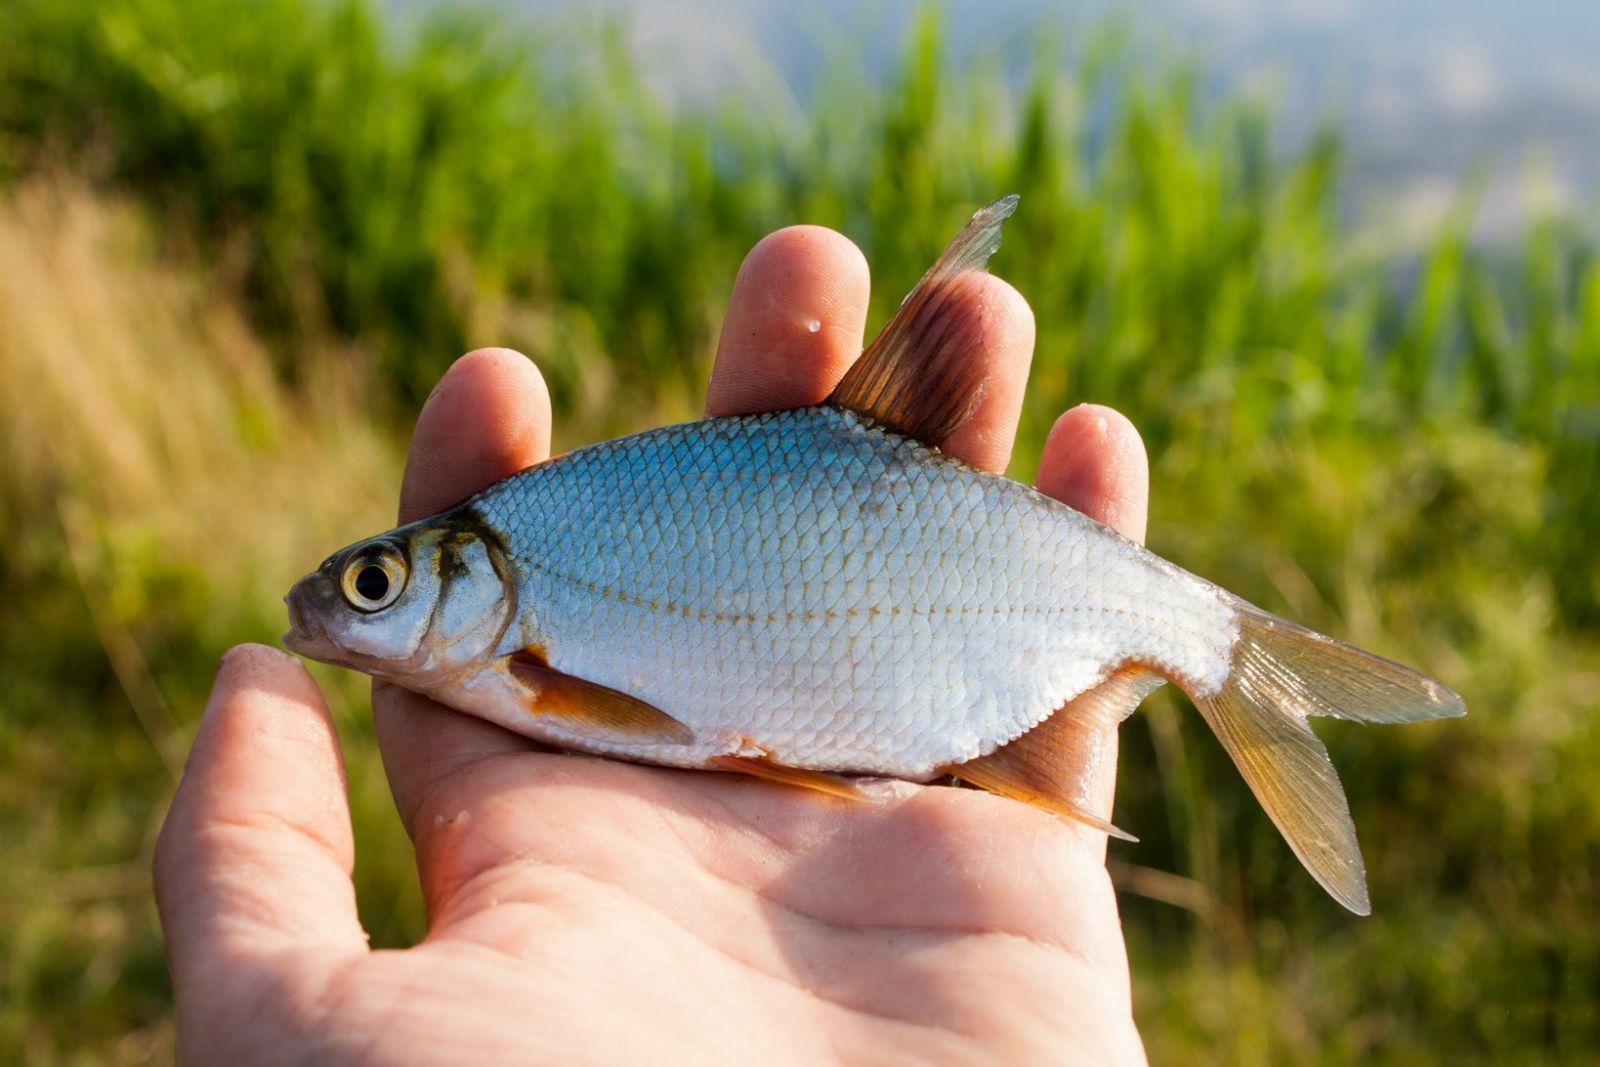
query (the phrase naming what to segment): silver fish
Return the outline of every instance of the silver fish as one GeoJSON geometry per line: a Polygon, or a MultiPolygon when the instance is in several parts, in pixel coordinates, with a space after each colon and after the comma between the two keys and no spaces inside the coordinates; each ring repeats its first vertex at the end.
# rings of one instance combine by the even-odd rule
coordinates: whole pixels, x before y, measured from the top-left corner
{"type": "Polygon", "coordinates": [[[933,448],[969,415],[976,396],[973,322],[955,297],[961,274],[984,269],[1017,198],[1007,197],[975,214],[824,405],[768,414],[707,419],[604,442],[523,470],[448,511],[340,550],[291,590],[288,646],[306,656],[362,670],[552,745],[650,763],[734,771],[848,795],[858,774],[926,781],[945,775],[1117,832],[1084,809],[1065,771],[1165,679],[1191,697],[1307,870],[1345,907],[1370,911],[1362,860],[1344,794],[1328,755],[1307,724],[1314,714],[1389,724],[1463,714],[1461,698],[1422,674],[1267,614],[1030,487],[971,467],[933,448]]]}

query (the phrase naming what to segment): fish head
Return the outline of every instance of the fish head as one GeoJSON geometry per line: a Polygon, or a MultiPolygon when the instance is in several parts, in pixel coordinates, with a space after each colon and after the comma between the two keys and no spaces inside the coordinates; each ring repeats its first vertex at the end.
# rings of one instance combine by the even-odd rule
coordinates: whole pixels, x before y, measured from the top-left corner
{"type": "Polygon", "coordinates": [[[352,668],[425,693],[492,656],[516,613],[517,595],[499,538],[468,509],[458,509],[349,546],[331,555],[319,568],[296,583],[285,598],[292,626],[282,640],[287,647],[305,657],[352,668]]]}

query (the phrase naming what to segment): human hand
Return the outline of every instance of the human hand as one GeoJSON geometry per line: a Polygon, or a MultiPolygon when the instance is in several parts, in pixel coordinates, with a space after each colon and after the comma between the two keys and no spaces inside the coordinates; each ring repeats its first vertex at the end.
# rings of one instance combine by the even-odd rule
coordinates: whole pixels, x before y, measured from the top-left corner
{"type": "MultiPolygon", "coordinates": [[[[226,656],[156,854],[156,886],[177,1001],[180,1049],[191,1062],[420,1064],[477,1062],[642,1063],[1128,1063],[1144,1059],[1131,1016],[1126,958],[1101,834],[973,789],[886,785],[881,803],[854,803],[731,775],[670,770],[547,752],[525,739],[392,686],[374,686],[376,727],[397,805],[414,842],[430,922],[426,941],[405,951],[370,951],[358,921],[351,878],[353,846],[337,740],[319,691],[295,659],[257,645],[226,656]]],[[[711,415],[795,407],[823,400],[861,348],[869,279],[860,252],[832,231],[800,226],[770,235],[748,256],[736,282],[707,398],[711,415]]],[[[423,407],[402,492],[402,522],[433,512],[548,454],[550,407],[539,372],[516,353],[482,349],[458,360],[423,407]]],[[[1144,532],[1147,474],[1141,441],[1124,418],[1087,405],[1062,415],[1045,445],[1039,488],[1138,539],[1144,532]]],[[[1004,281],[978,275],[968,295],[983,311],[988,388],[975,414],[943,447],[989,470],[1002,470],[1010,454],[1034,339],[1029,307],[1004,281]]],[[[1107,733],[1103,758],[1083,768],[1083,795],[1109,815],[1116,736],[1107,733]]]]}

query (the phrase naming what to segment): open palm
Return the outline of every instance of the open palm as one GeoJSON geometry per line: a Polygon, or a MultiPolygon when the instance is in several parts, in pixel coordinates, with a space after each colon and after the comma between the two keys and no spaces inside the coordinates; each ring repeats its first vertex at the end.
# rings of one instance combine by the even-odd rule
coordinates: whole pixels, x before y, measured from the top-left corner
{"type": "MultiPolygon", "coordinates": [[[[1125,955],[1101,835],[979,791],[885,783],[863,804],[733,776],[658,769],[546,752],[527,740],[390,686],[374,690],[379,739],[399,808],[414,841],[430,920],[427,940],[407,951],[370,951],[358,922],[350,876],[353,848],[336,737],[315,684],[291,657],[258,646],[235,649],[225,660],[157,854],[156,884],[177,998],[182,1052],[194,1062],[468,1063],[1117,1063],[1143,1060],[1131,1017],[1125,955]]],[[[748,257],[735,285],[707,404],[712,415],[785,408],[821,401],[860,351],[869,282],[860,252],[832,231],[798,226],[767,237],[748,257]]],[[[515,353],[486,349],[458,360],[423,408],[402,493],[402,521],[428,514],[548,454],[549,403],[536,369],[515,353]]],[[[1143,534],[1146,473],[1139,437],[1115,412],[1084,406],[1061,417],[1046,444],[1039,487],[1133,536],[1143,534]]],[[[986,386],[976,412],[943,446],[973,464],[998,471],[1008,461],[1034,338],[1031,312],[1005,283],[986,277],[969,291],[985,323],[986,386]]],[[[1109,810],[1116,739],[1108,734],[1100,758],[1082,769],[1081,800],[1094,811],[1109,810]]]]}

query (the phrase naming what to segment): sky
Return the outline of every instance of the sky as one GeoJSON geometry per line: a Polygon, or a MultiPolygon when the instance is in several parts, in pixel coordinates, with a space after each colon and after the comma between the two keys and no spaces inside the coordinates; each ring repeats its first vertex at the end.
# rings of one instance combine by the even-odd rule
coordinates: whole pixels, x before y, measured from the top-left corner
{"type": "MultiPolygon", "coordinates": [[[[1528,211],[1552,206],[1593,212],[1600,203],[1600,0],[1143,0],[1081,0],[1071,4],[1041,0],[943,0],[953,59],[1013,53],[1024,62],[1040,25],[1068,40],[1115,12],[1127,18],[1137,40],[1198,58],[1223,87],[1261,94],[1272,101],[1283,135],[1291,141],[1331,114],[1344,120],[1353,195],[1367,218],[1425,233],[1453,203],[1461,176],[1477,167],[1487,182],[1478,225],[1481,237],[1513,234],[1528,211]]],[[[693,100],[753,83],[785,86],[797,101],[805,101],[836,42],[850,40],[873,70],[890,71],[907,25],[924,5],[916,0],[810,0],[744,0],[502,0],[506,5],[535,14],[612,13],[625,28],[653,84],[672,97],[693,100]]]]}

